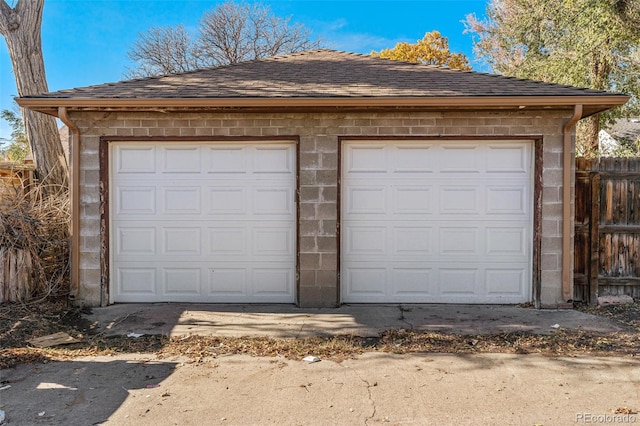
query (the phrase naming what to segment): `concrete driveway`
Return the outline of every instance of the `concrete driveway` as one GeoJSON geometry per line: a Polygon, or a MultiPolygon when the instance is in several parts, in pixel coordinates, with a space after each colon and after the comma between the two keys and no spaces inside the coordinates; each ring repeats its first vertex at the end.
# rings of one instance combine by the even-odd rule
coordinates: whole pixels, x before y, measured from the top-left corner
{"type": "MultiPolygon", "coordinates": [[[[326,360],[313,363],[276,357],[256,358],[240,355],[217,356],[198,362],[179,357],[159,359],[154,354],[127,354],[104,357],[84,357],[65,361],[23,365],[0,372],[0,408],[6,415],[5,424],[12,425],[306,425],[431,425],[560,425],[640,422],[640,365],[634,357],[552,357],[539,355],[487,354],[409,354],[367,353],[354,359],[337,362],[326,360]]],[[[547,334],[556,323],[562,328],[609,332],[620,329],[607,319],[569,310],[551,311],[506,306],[426,305],[348,306],[326,310],[305,310],[283,305],[255,306],[225,306],[161,304],[155,305],[118,305],[97,309],[86,318],[107,334],[137,333],[248,335],[291,337],[339,334],[371,335],[388,328],[434,329],[475,334],[522,330],[547,334]]]]}
{"type": "Polygon", "coordinates": [[[8,425],[199,425],[525,425],[626,424],[640,421],[638,414],[623,414],[629,409],[634,412],[640,407],[640,366],[635,359],[493,354],[472,355],[422,354],[400,355],[370,353],[340,363],[325,361],[309,364],[302,361],[234,355],[211,359],[201,363],[186,363],[178,358],[159,360],[146,355],[83,358],[40,365],[24,365],[2,373],[2,379],[12,387],[0,391],[0,402],[8,425]]]}
{"type": "Polygon", "coordinates": [[[299,308],[292,305],[229,305],[160,303],[162,304],[121,304],[100,308],[94,308],[92,314],[85,317],[100,331],[108,335],[123,335],[129,332],[178,336],[191,334],[200,335],[219,335],[229,337],[252,336],[265,336],[291,338],[338,335],[377,336],[381,331],[392,329],[428,330],[468,334],[479,334],[524,331],[541,334],[551,333],[559,327],[564,329],[606,332],[620,331],[621,327],[612,321],[575,310],[541,310],[510,305],[344,305],[338,308],[311,309],[299,308]]]}

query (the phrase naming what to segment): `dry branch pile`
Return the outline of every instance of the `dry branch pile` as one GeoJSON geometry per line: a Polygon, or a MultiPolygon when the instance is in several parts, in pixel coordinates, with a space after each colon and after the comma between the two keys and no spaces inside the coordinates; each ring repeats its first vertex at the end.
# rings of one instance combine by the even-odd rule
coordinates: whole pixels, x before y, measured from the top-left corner
{"type": "Polygon", "coordinates": [[[24,302],[37,298],[60,295],[68,291],[69,261],[69,198],[67,190],[34,185],[25,193],[22,187],[2,188],[0,199],[0,301],[24,302]]]}

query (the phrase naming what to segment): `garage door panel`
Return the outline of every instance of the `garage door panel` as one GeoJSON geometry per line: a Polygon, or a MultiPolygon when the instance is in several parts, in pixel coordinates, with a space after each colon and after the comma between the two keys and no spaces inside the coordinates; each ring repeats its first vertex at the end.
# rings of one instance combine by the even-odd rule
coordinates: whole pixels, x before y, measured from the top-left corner
{"type": "Polygon", "coordinates": [[[122,256],[141,255],[152,256],[156,254],[156,228],[147,226],[141,226],[118,227],[114,232],[116,239],[116,256],[122,256]]]}
{"type": "Polygon", "coordinates": [[[156,188],[149,186],[123,186],[116,189],[115,204],[115,211],[119,216],[132,215],[147,215],[156,213],[156,188]]]}
{"type": "Polygon", "coordinates": [[[166,255],[177,256],[200,256],[201,252],[201,237],[202,231],[200,227],[163,227],[161,232],[162,238],[162,253],[166,255]]]}
{"type": "Polygon", "coordinates": [[[387,151],[384,145],[378,144],[372,145],[351,146],[347,148],[349,150],[347,158],[348,158],[347,166],[345,171],[347,174],[356,173],[387,173],[387,151]]]}
{"type": "Polygon", "coordinates": [[[246,297],[250,294],[247,290],[247,273],[249,272],[246,268],[220,267],[208,269],[208,286],[206,296],[215,298],[219,296],[227,296],[246,297]]]}
{"type": "Polygon", "coordinates": [[[507,256],[512,255],[522,258],[527,256],[526,242],[527,229],[524,227],[516,227],[508,228],[503,226],[501,227],[486,227],[486,254],[490,256],[507,256]]]}
{"type": "Polygon", "coordinates": [[[362,267],[353,266],[347,267],[345,271],[347,278],[344,283],[347,294],[357,296],[364,302],[370,301],[370,297],[378,298],[386,295],[387,285],[386,275],[387,271],[386,268],[375,267],[370,265],[365,265],[362,267]]]}
{"type": "Polygon", "coordinates": [[[412,303],[518,303],[530,300],[531,293],[532,243],[532,145],[531,141],[483,142],[455,141],[346,141],[343,146],[341,233],[341,293],[344,302],[381,303],[389,302],[412,303]],[[388,164],[380,157],[379,153],[386,153],[388,164]],[[430,164],[420,168],[423,162],[430,164]]]}
{"type": "Polygon", "coordinates": [[[415,296],[422,297],[438,294],[434,289],[437,280],[434,280],[434,272],[433,268],[392,268],[392,281],[394,284],[391,295],[397,297],[413,297],[415,296]]]}
{"type": "Polygon", "coordinates": [[[255,302],[293,302],[296,264],[295,147],[292,143],[182,143],[174,142],[152,143],[117,142],[111,145],[111,183],[112,191],[110,228],[112,232],[111,259],[112,302],[159,302],[163,301],[248,303],[255,302]],[[139,168],[133,164],[138,160],[148,161],[139,168]],[[126,161],[124,174],[117,171],[123,169],[120,161],[126,161]]]}
{"type": "Polygon", "coordinates": [[[464,175],[481,172],[480,167],[479,148],[475,145],[446,144],[441,146],[437,158],[439,166],[439,171],[443,173],[463,173],[464,175]]]}
{"type": "Polygon", "coordinates": [[[390,147],[392,152],[393,165],[391,170],[395,173],[432,173],[434,170],[434,157],[430,146],[399,145],[397,146],[390,147]]]}
{"type": "Polygon", "coordinates": [[[235,257],[239,255],[245,255],[248,253],[247,246],[247,233],[248,231],[246,227],[233,227],[233,224],[221,224],[220,226],[207,228],[208,240],[209,243],[207,252],[207,256],[215,255],[216,256],[230,256],[235,257]]]}
{"type": "Polygon", "coordinates": [[[203,171],[200,163],[201,159],[201,152],[199,146],[183,146],[177,147],[173,147],[161,147],[158,149],[160,157],[161,173],[166,175],[173,174],[181,174],[185,173],[194,174],[199,174],[203,171]]]}
{"type": "Polygon", "coordinates": [[[428,215],[432,214],[435,203],[433,196],[433,188],[430,186],[395,186],[392,188],[393,194],[393,202],[391,207],[394,214],[403,215],[428,215]]]}
{"type": "Polygon", "coordinates": [[[527,284],[526,279],[528,275],[526,272],[525,268],[514,268],[505,267],[501,268],[493,268],[485,270],[486,293],[491,296],[506,297],[521,296],[521,297],[525,295],[525,289],[527,284]]]}
{"type": "Polygon", "coordinates": [[[253,254],[258,257],[264,257],[283,256],[287,257],[295,255],[294,250],[294,245],[295,236],[291,229],[287,227],[271,227],[261,226],[253,228],[253,254]]]}
{"type": "Polygon", "coordinates": [[[359,262],[352,265],[345,265],[343,272],[343,290],[352,296],[357,295],[359,303],[418,303],[427,301],[431,303],[519,303],[527,297],[530,278],[527,265],[506,263],[500,267],[488,268],[482,263],[472,263],[462,264],[440,261],[442,262],[425,262],[423,267],[413,267],[410,262],[398,262],[397,266],[386,268],[380,267],[380,262],[359,262]]]}
{"type": "Polygon", "coordinates": [[[488,186],[487,191],[486,214],[517,215],[524,216],[528,214],[528,192],[525,186],[514,187],[494,186],[488,186]]]}
{"type": "Polygon", "coordinates": [[[195,267],[189,268],[181,267],[175,267],[171,268],[162,268],[162,289],[164,295],[193,296],[198,297],[201,293],[201,267],[195,267]]]}
{"type": "Polygon", "coordinates": [[[114,157],[116,165],[115,170],[117,174],[156,174],[156,152],[152,146],[133,147],[129,146],[118,146],[115,150],[114,157]]]}
{"type": "Polygon", "coordinates": [[[269,297],[281,295],[287,295],[292,292],[293,282],[293,272],[290,268],[284,267],[280,268],[274,267],[257,267],[253,269],[253,276],[254,294],[258,297],[265,296],[269,297]]]}
{"type": "Polygon", "coordinates": [[[479,255],[479,247],[478,243],[481,230],[477,227],[443,227],[439,229],[439,254],[446,256],[461,256],[467,259],[479,255]]]}
{"type": "Polygon", "coordinates": [[[289,146],[285,145],[279,146],[259,146],[255,148],[253,159],[253,172],[261,174],[290,174],[295,173],[292,152],[289,146]]]}
{"type": "Polygon", "coordinates": [[[259,216],[283,215],[286,216],[293,215],[293,190],[289,187],[266,187],[264,188],[254,188],[252,200],[253,202],[253,214],[259,216]]]}
{"type": "Polygon", "coordinates": [[[156,293],[156,267],[144,267],[124,266],[116,269],[116,286],[120,294],[125,295],[135,295],[154,296],[156,293]]]}
{"type": "Polygon", "coordinates": [[[480,213],[479,204],[479,193],[482,188],[469,186],[461,186],[447,185],[440,188],[440,205],[440,214],[468,214],[477,215],[480,213]]]}
{"type": "Polygon", "coordinates": [[[480,293],[479,282],[479,272],[478,268],[466,268],[458,266],[448,268],[441,268],[439,271],[440,294],[444,296],[458,295],[467,295],[473,298],[480,293]]]}
{"type": "Polygon", "coordinates": [[[434,231],[433,227],[421,226],[397,226],[393,228],[393,254],[396,256],[425,256],[433,253],[433,239],[434,231]]]}
{"type": "Polygon", "coordinates": [[[374,214],[383,215],[387,213],[388,204],[386,201],[386,189],[380,186],[358,186],[349,188],[349,194],[346,214],[374,214]]]}
{"type": "Polygon", "coordinates": [[[345,253],[357,255],[372,255],[376,254],[383,255],[387,253],[386,232],[387,234],[386,226],[373,226],[367,227],[353,226],[348,228],[348,231],[346,235],[346,245],[347,251],[345,253]]]}
{"type": "Polygon", "coordinates": [[[486,167],[487,173],[511,173],[528,174],[530,170],[529,151],[526,146],[504,144],[506,145],[489,145],[488,148],[489,151],[486,157],[487,166],[486,167]]]}
{"type": "Polygon", "coordinates": [[[220,145],[215,147],[211,146],[206,149],[206,157],[207,159],[205,171],[212,174],[247,174],[248,171],[246,163],[247,159],[247,148],[243,146],[233,145],[220,145]]]}
{"type": "Polygon", "coordinates": [[[208,195],[208,208],[206,213],[209,215],[218,215],[227,216],[225,215],[243,216],[247,214],[247,198],[246,189],[241,187],[207,187],[208,195]]]}
{"type": "Polygon", "coordinates": [[[170,186],[160,186],[161,202],[161,209],[160,214],[165,215],[182,215],[184,214],[201,215],[201,188],[198,186],[182,186],[178,187],[170,186]]]}

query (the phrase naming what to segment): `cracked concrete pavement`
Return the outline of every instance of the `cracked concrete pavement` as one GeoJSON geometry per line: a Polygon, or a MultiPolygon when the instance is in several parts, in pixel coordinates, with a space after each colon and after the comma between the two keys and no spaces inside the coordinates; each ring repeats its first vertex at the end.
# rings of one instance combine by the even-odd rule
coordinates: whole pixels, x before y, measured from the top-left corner
{"type": "MultiPolygon", "coordinates": [[[[368,353],[339,363],[327,360],[313,363],[276,357],[260,358],[239,355],[217,356],[196,363],[180,357],[160,359],[151,354],[119,354],[107,357],[85,357],[43,364],[26,364],[0,372],[0,409],[6,413],[6,425],[209,425],[373,425],[377,424],[410,425],[436,424],[441,425],[565,425],[593,423],[640,423],[639,414],[624,414],[640,410],[640,366],[635,358],[605,357],[551,357],[532,354],[410,354],[368,353]]],[[[301,309],[286,305],[244,306],[159,304],[155,305],[117,305],[96,309],[85,318],[106,335],[120,335],[133,332],[146,334],[299,337],[340,334],[370,336],[388,328],[407,328],[478,334],[512,331],[551,332],[553,324],[571,330],[611,332],[621,329],[608,319],[570,310],[551,311],[509,306],[425,305],[347,306],[334,309],[301,309]]]]}
{"type": "Polygon", "coordinates": [[[640,372],[637,361],[629,358],[551,357],[535,355],[485,354],[478,355],[424,354],[399,355],[378,353],[369,353],[340,363],[325,360],[314,363],[278,358],[253,358],[241,355],[224,356],[190,364],[179,358],[161,359],[142,354],[84,358],[38,365],[25,365],[3,372],[3,379],[12,387],[0,391],[1,408],[6,411],[8,425],[89,425],[93,424],[150,426],[167,425],[366,425],[384,424],[399,425],[534,425],[566,425],[587,423],[586,419],[610,415],[608,423],[640,421],[638,414],[615,414],[616,410],[640,408],[640,372]]]}

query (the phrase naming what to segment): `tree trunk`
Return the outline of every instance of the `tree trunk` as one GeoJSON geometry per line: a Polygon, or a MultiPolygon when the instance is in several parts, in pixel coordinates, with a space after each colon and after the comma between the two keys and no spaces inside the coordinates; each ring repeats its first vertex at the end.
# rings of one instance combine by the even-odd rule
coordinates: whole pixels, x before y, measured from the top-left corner
{"type": "MultiPolygon", "coordinates": [[[[44,0],[19,0],[14,8],[9,7],[5,0],[0,0],[0,32],[5,38],[11,60],[19,97],[48,92],[42,49],[41,36],[41,29],[44,0]]],[[[41,182],[45,184],[68,187],[68,168],[55,118],[38,112],[23,110],[26,134],[29,141],[41,182]]]]}
{"type": "MultiPolygon", "coordinates": [[[[600,156],[599,148],[600,114],[594,114],[582,120],[578,123],[576,134],[576,148],[580,153],[580,147],[584,156],[590,158],[595,158],[600,156]]],[[[609,56],[606,52],[613,50],[609,43],[605,43],[599,50],[592,53],[591,83],[589,87],[598,90],[607,90],[611,74],[614,67],[609,56]]]]}
{"type": "Polygon", "coordinates": [[[576,151],[582,156],[589,158],[595,158],[599,156],[599,142],[600,120],[599,113],[588,117],[580,121],[579,122],[576,131],[576,151]]]}

